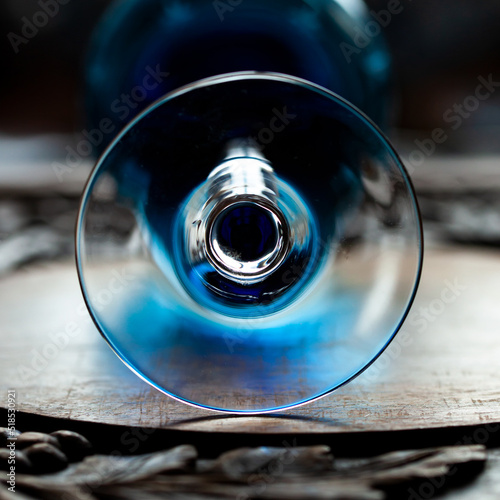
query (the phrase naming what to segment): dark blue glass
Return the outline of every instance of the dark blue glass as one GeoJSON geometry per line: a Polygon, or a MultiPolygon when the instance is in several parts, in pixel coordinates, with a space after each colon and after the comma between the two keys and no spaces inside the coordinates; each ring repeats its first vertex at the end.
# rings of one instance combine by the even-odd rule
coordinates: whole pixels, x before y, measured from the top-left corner
{"type": "Polygon", "coordinates": [[[225,213],[221,214],[221,219],[216,226],[215,231],[219,234],[218,239],[225,247],[234,249],[241,257],[244,261],[253,261],[270,252],[275,245],[277,236],[269,214],[258,206],[250,204],[245,205],[230,209],[225,213]]]}
{"type": "Polygon", "coordinates": [[[308,0],[244,0],[232,8],[230,3],[201,0],[128,0],[114,4],[98,28],[89,53],[86,88],[87,92],[86,107],[92,128],[99,128],[102,119],[111,119],[114,125],[113,130],[98,147],[101,152],[122,127],[149,105],[172,90],[203,78],[239,71],[256,71],[282,73],[305,79],[334,91],[368,114],[378,124],[383,127],[386,122],[390,68],[390,61],[382,36],[373,37],[367,46],[346,57],[345,43],[353,47],[356,29],[363,29],[368,19],[362,1],[308,0]]]}

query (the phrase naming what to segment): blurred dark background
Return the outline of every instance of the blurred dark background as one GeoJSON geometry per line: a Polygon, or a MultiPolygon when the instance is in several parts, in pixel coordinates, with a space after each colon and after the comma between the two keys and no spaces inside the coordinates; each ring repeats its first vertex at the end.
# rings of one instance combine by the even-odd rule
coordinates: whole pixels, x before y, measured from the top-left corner
{"type": "MultiPolygon", "coordinates": [[[[68,0],[59,7],[59,11],[31,40],[12,39],[12,33],[20,35],[25,18],[31,19],[40,9],[40,2],[55,4],[56,0],[2,0],[0,4],[1,61],[0,96],[0,276],[31,262],[70,256],[73,250],[73,232],[81,192],[92,165],[91,157],[61,182],[53,170],[54,160],[64,157],[68,144],[74,144],[87,124],[82,103],[84,63],[90,36],[110,0],[68,0]]],[[[450,132],[450,125],[444,118],[445,112],[474,94],[480,76],[500,81],[500,2],[465,0],[400,0],[401,10],[382,31],[394,59],[395,94],[395,127],[388,133],[406,162],[418,147],[416,141],[428,140],[436,126],[450,132]]],[[[500,247],[500,89],[497,90],[449,135],[447,140],[410,169],[417,190],[428,241],[500,247]]],[[[378,13],[396,0],[367,0],[368,8],[378,13]]]]}
{"type": "MultiPolygon", "coordinates": [[[[398,111],[396,125],[404,129],[430,130],[443,124],[443,112],[456,102],[460,102],[474,90],[479,75],[500,74],[500,2],[464,0],[401,0],[402,12],[383,30],[394,58],[395,77],[397,84],[396,107],[398,111]]],[[[10,32],[20,34],[23,15],[30,19],[40,8],[37,1],[30,0],[2,0],[0,7],[0,26],[4,41],[1,45],[2,69],[0,104],[0,133],[22,134],[77,131],[83,124],[83,111],[80,103],[83,59],[90,34],[110,0],[74,0],[60,7],[60,12],[28,43],[19,45],[19,54],[15,53],[7,36],[10,32]]],[[[485,127],[500,127],[500,93],[484,103],[458,134],[463,137],[464,131],[485,127]]],[[[368,0],[369,8],[376,11],[387,8],[388,0],[368,0]]],[[[444,148],[450,149],[463,146],[463,141],[448,141],[444,148]]],[[[482,147],[495,149],[496,145],[486,141],[480,141],[482,147]]]]}

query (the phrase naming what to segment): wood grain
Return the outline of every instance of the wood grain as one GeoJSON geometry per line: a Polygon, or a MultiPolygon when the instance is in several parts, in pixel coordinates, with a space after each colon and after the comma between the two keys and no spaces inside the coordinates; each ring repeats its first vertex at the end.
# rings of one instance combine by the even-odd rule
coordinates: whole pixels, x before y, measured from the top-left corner
{"type": "Polygon", "coordinates": [[[1,323],[0,380],[2,399],[0,406],[6,407],[6,391],[13,388],[17,393],[17,409],[25,412],[73,420],[192,431],[263,433],[330,433],[422,429],[495,423],[500,422],[499,332],[500,318],[498,277],[500,273],[500,255],[491,251],[436,248],[428,250],[421,287],[410,317],[392,345],[374,365],[356,380],[324,399],[291,411],[264,417],[227,417],[193,408],[174,401],[151,388],[128,370],[109,349],[92,324],[84,307],[72,262],[27,268],[0,280],[0,319],[1,323]],[[66,346],[48,348],[58,343],[57,333],[64,330],[75,333],[66,346]]]}

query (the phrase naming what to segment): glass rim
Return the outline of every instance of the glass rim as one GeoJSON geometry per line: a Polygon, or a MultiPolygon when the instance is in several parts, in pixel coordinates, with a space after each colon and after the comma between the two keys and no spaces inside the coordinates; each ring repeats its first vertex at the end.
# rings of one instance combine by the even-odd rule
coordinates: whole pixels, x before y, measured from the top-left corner
{"type": "Polygon", "coordinates": [[[74,237],[76,266],[79,283],[85,303],[94,324],[104,339],[122,362],[141,379],[162,393],[177,401],[196,408],[207,410],[221,414],[236,415],[254,415],[278,412],[302,406],[323,398],[349,383],[363,373],[380,357],[397,335],[408,316],[416,297],[422,275],[424,256],[424,237],[421,213],[415,190],[406,166],[385,134],[369,116],[340,95],[322,86],[305,79],[282,73],[254,71],[244,71],[223,74],[201,79],[183,86],[164,95],[150,105],[125,125],[97,159],[83,190],[76,223],[74,237]],[[239,81],[263,81],[293,84],[312,91],[338,103],[357,117],[370,128],[389,152],[404,179],[406,188],[412,202],[416,225],[418,253],[417,262],[412,289],[397,325],[382,348],[358,370],[343,381],[326,391],[282,406],[262,409],[242,410],[214,407],[194,402],[170,392],[145,375],[136,367],[113,341],[109,338],[93,310],[84,282],[83,259],[81,244],[86,207],[95,181],[102,166],[111,152],[134,126],[153,111],[168,102],[187,93],[210,86],[239,81]]]}

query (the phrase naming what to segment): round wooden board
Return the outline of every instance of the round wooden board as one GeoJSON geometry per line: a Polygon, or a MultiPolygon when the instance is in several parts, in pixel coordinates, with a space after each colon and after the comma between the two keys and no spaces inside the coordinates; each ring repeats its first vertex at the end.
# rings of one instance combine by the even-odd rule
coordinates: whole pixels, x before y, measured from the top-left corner
{"type": "Polygon", "coordinates": [[[0,378],[3,396],[0,406],[6,408],[8,390],[16,390],[18,411],[63,419],[133,426],[195,431],[259,433],[336,433],[426,429],[500,422],[500,341],[500,286],[500,255],[489,251],[439,248],[427,251],[423,278],[416,302],[404,327],[392,345],[376,363],[354,381],[326,398],[299,408],[268,416],[230,417],[181,404],[156,391],[129,371],[111,351],[92,324],[83,303],[73,262],[39,265],[9,275],[0,281],[0,318],[1,325],[0,378]]]}

